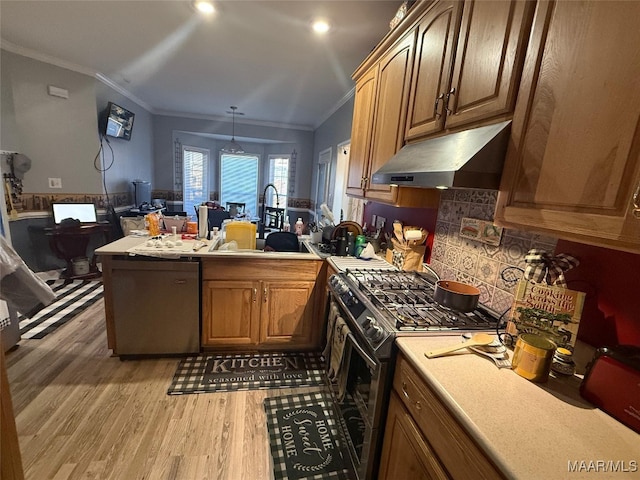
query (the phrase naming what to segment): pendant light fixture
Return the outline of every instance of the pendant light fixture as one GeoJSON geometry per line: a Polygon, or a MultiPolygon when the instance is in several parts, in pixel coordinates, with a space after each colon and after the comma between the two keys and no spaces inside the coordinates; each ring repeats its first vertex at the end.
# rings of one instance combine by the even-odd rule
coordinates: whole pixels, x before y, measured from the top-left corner
{"type": "MultiPolygon", "coordinates": [[[[232,138],[230,142],[221,150],[224,153],[230,153],[235,154],[240,153],[244,153],[244,149],[235,141],[235,119],[236,111],[238,107],[236,106],[230,106],[231,111],[226,113],[232,113],[232,138]]],[[[242,113],[238,113],[238,115],[245,115],[242,113]]]]}

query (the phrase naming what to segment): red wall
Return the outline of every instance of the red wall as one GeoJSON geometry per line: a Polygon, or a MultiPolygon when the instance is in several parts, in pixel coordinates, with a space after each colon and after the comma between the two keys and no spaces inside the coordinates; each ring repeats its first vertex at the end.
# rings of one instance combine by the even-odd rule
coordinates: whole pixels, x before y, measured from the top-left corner
{"type": "Polygon", "coordinates": [[[369,231],[374,231],[374,226],[371,225],[372,215],[383,216],[386,220],[384,231],[390,234],[393,229],[392,225],[394,220],[401,220],[404,225],[417,226],[426,229],[429,233],[426,243],[427,247],[425,254],[425,261],[429,261],[434,235],[438,208],[402,208],[370,202],[364,207],[364,218],[363,223],[367,224],[369,231]]]}
{"type": "Polygon", "coordinates": [[[640,255],[559,240],[556,249],[556,253],[566,253],[575,256],[580,262],[579,266],[567,272],[566,276],[569,288],[586,292],[585,303],[579,329],[578,338],[596,347],[617,344],[628,344],[640,346],[640,255]]]}

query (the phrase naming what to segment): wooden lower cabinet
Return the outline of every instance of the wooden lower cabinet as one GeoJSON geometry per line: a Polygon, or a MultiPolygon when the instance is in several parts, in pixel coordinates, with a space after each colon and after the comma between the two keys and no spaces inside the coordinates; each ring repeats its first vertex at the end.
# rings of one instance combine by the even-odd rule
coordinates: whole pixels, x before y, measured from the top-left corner
{"type": "Polygon", "coordinates": [[[315,282],[306,281],[293,281],[291,282],[263,282],[262,289],[260,344],[264,346],[284,347],[291,346],[298,348],[310,348],[314,346],[314,315],[316,311],[314,297],[315,282]]]}
{"type": "Polygon", "coordinates": [[[383,480],[410,479],[414,480],[449,479],[436,456],[420,432],[416,424],[402,404],[395,392],[392,392],[390,399],[380,468],[378,479],[383,480]]]}
{"type": "Polygon", "coordinates": [[[208,346],[256,346],[259,340],[260,316],[260,310],[257,302],[259,282],[231,280],[219,280],[215,281],[202,281],[202,344],[208,346]]]}
{"type": "Polygon", "coordinates": [[[321,260],[251,260],[238,258],[231,260],[204,260],[202,272],[202,348],[212,350],[312,350],[319,349],[322,335],[322,303],[324,296],[317,293],[325,287],[321,260]],[[281,280],[290,277],[294,280],[281,280]]]}
{"type": "Polygon", "coordinates": [[[384,437],[383,449],[379,479],[415,478],[436,479],[448,478],[455,479],[500,479],[504,478],[501,472],[421,377],[405,357],[401,353],[397,362],[384,437]]]}

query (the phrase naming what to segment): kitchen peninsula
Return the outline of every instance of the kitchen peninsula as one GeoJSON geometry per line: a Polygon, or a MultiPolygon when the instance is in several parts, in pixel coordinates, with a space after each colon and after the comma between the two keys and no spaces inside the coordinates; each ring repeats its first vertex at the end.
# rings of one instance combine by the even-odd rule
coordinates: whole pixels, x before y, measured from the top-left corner
{"type": "Polygon", "coordinates": [[[181,245],[156,246],[146,237],[128,236],[97,249],[95,254],[101,257],[105,297],[105,310],[108,346],[117,355],[195,353],[199,351],[310,350],[320,348],[322,336],[322,301],[326,269],[322,258],[301,245],[301,252],[279,252],[256,250],[210,250],[211,241],[201,246],[195,240],[183,240],[181,245]]]}

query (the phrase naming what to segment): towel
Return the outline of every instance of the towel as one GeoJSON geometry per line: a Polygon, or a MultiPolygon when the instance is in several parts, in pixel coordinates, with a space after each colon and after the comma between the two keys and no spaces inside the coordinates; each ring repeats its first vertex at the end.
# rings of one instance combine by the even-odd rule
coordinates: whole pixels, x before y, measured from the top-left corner
{"type": "Polygon", "coordinates": [[[346,340],[351,333],[345,321],[341,316],[336,316],[333,332],[329,372],[328,373],[328,379],[337,386],[337,395],[338,401],[342,401],[345,394],[348,372],[348,368],[345,368],[345,357],[344,352],[346,340]]]}
{"type": "Polygon", "coordinates": [[[335,320],[339,314],[339,311],[336,303],[331,299],[329,308],[327,328],[326,339],[326,344],[324,349],[322,353],[323,357],[328,361],[330,359],[333,334],[335,324],[335,320]]]}

